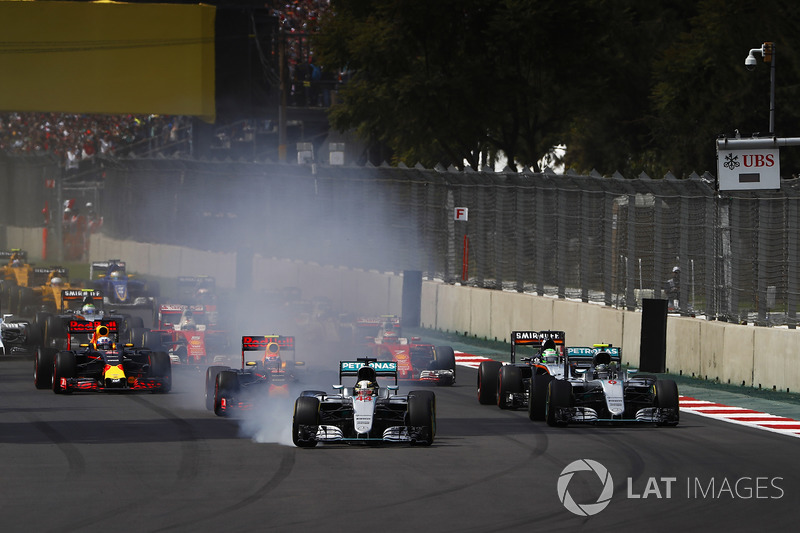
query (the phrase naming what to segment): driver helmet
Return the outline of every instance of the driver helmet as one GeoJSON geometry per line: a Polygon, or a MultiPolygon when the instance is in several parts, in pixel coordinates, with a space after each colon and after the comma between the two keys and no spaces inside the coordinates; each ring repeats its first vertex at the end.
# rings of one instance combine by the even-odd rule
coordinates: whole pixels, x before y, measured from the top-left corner
{"type": "Polygon", "coordinates": [[[195,321],[193,315],[193,311],[188,308],[183,312],[180,323],[184,326],[187,325],[194,325],[195,321]]]}
{"type": "Polygon", "coordinates": [[[279,370],[282,366],[282,362],[280,354],[280,346],[276,343],[273,342],[268,344],[262,360],[262,364],[266,369],[279,370]]]}
{"type": "Polygon", "coordinates": [[[82,308],[81,310],[81,314],[85,317],[92,317],[96,315],[96,309],[93,303],[86,303],[82,308]]]}
{"type": "Polygon", "coordinates": [[[378,387],[377,383],[367,380],[362,380],[357,383],[354,390],[355,394],[358,395],[369,392],[371,396],[376,396],[378,393],[378,387]]]}
{"type": "Polygon", "coordinates": [[[96,348],[103,350],[109,350],[113,349],[113,344],[112,339],[106,336],[98,338],[96,342],[96,348]]]}
{"type": "Polygon", "coordinates": [[[63,279],[57,276],[54,276],[50,281],[51,286],[59,286],[63,284],[63,279]]]}
{"type": "Polygon", "coordinates": [[[118,280],[123,278],[123,274],[121,270],[116,270],[115,268],[109,275],[110,278],[114,280],[118,280]]]}
{"type": "Polygon", "coordinates": [[[15,257],[12,261],[10,265],[14,267],[18,267],[22,266],[22,261],[18,258],[15,257]]]}
{"type": "Polygon", "coordinates": [[[549,348],[542,351],[542,359],[547,363],[553,363],[557,362],[558,353],[555,349],[549,348]]]}

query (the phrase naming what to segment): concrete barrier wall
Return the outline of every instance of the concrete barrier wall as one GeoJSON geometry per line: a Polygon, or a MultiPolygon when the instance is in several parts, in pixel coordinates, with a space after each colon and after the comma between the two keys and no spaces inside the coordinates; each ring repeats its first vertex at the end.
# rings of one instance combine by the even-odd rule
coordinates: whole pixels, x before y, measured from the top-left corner
{"type": "Polygon", "coordinates": [[[37,262],[42,260],[43,248],[43,236],[44,228],[24,228],[7,226],[6,229],[5,241],[9,249],[20,249],[28,252],[28,257],[30,262],[37,262]]]}
{"type": "MultiPolygon", "coordinates": [[[[464,333],[478,337],[508,341],[511,330],[519,329],[562,329],[567,331],[569,345],[587,345],[597,342],[609,342],[622,347],[625,362],[638,365],[641,329],[641,313],[533,295],[457,286],[434,281],[423,281],[420,320],[423,327],[437,330],[464,333]]],[[[667,321],[667,343],[666,364],[668,371],[718,380],[726,383],[800,392],[799,330],[756,327],[684,317],[670,317],[667,321]]],[[[327,296],[344,312],[371,314],[400,314],[402,309],[402,276],[255,256],[253,266],[254,290],[299,286],[306,295],[327,296]]],[[[92,261],[116,257],[128,261],[131,269],[141,273],[168,276],[205,274],[214,276],[221,287],[235,287],[235,256],[168,246],[116,242],[101,236],[92,236],[92,261]]]]}

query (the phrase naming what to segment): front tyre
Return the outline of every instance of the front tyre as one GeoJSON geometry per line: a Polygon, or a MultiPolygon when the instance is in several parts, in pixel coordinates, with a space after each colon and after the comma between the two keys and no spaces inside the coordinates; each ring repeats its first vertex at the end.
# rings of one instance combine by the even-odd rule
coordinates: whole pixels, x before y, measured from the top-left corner
{"type": "Polygon", "coordinates": [[[530,383],[528,409],[529,419],[533,421],[545,421],[545,410],[549,383],[555,378],[549,374],[540,374],[532,377],[530,383]]]}
{"type": "Polygon", "coordinates": [[[316,446],[318,442],[315,437],[316,433],[316,429],[319,425],[320,421],[319,408],[320,410],[320,402],[318,398],[314,396],[302,396],[297,399],[295,403],[292,427],[292,438],[293,442],[297,447],[306,448],[311,448],[316,446]],[[313,430],[309,429],[310,426],[313,430]]]}
{"type": "Polygon", "coordinates": [[[53,369],[52,390],[57,394],[67,394],[71,393],[71,389],[66,385],[61,383],[62,379],[66,379],[75,378],[77,369],[75,354],[70,351],[62,351],[57,353],[53,365],[53,369]]]}
{"type": "Polygon", "coordinates": [[[549,383],[546,406],[546,421],[549,426],[554,426],[565,427],[567,424],[567,418],[563,411],[572,406],[572,385],[566,381],[554,379],[549,383]]]}
{"type": "Polygon", "coordinates": [[[205,405],[208,410],[213,410],[214,408],[216,381],[218,374],[224,370],[229,370],[229,367],[225,366],[211,366],[206,370],[205,389],[205,405]]]}
{"type": "Polygon", "coordinates": [[[419,439],[415,442],[429,447],[433,442],[435,433],[435,396],[428,391],[410,391],[408,399],[408,410],[409,426],[421,428],[419,439]]]}
{"type": "Polygon", "coordinates": [[[238,376],[236,372],[226,370],[219,373],[216,379],[214,401],[214,411],[217,416],[226,416],[230,411],[230,405],[223,408],[223,404],[231,401],[239,393],[239,385],[238,376]]]}
{"type": "Polygon", "coordinates": [[[448,384],[454,385],[456,381],[456,361],[453,348],[449,346],[438,346],[435,348],[436,360],[436,368],[440,370],[452,370],[453,374],[453,380],[448,384]]]}
{"type": "Polygon", "coordinates": [[[166,352],[159,351],[157,352],[151,352],[149,358],[150,358],[149,377],[156,379],[162,380],[162,386],[152,391],[156,393],[168,393],[171,391],[172,375],[171,363],[169,356],[166,352]]]}
{"type": "Polygon", "coordinates": [[[36,348],[34,374],[34,381],[36,389],[42,390],[52,388],[54,363],[54,353],[49,349],[39,346],[36,348]]]}
{"type": "Polygon", "coordinates": [[[670,414],[667,419],[656,424],[660,426],[677,426],[679,423],[679,397],[677,385],[674,380],[657,380],[655,384],[655,406],[661,409],[665,409],[669,410],[670,414]]]}

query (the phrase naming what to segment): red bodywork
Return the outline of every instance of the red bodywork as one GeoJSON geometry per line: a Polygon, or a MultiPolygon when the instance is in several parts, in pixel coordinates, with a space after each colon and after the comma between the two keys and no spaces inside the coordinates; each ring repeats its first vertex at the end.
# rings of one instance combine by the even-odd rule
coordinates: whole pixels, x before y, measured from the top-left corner
{"type": "Polygon", "coordinates": [[[435,348],[432,344],[421,343],[417,337],[408,338],[398,337],[393,330],[383,332],[372,340],[368,345],[373,357],[379,360],[391,360],[397,362],[397,371],[398,379],[402,381],[412,381],[438,384],[443,380],[437,375],[427,371],[431,363],[435,358],[435,348]]]}
{"type": "Polygon", "coordinates": [[[178,362],[173,357],[173,364],[209,364],[208,356],[222,355],[218,352],[227,346],[228,332],[223,330],[215,329],[216,323],[216,305],[185,305],[169,304],[160,306],[157,319],[157,325],[152,331],[160,336],[161,344],[168,352],[179,355],[178,362]],[[195,327],[189,328],[181,326],[181,319],[187,311],[191,311],[195,323],[195,327]]]}

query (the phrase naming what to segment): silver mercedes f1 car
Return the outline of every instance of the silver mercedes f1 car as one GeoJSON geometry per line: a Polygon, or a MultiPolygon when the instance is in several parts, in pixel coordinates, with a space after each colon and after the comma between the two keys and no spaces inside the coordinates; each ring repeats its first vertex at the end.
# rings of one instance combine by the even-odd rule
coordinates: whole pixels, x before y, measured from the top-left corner
{"type": "Polygon", "coordinates": [[[354,361],[341,361],[339,365],[339,384],[333,386],[335,394],[328,394],[323,391],[304,391],[295,402],[292,429],[293,443],[299,447],[315,447],[319,442],[357,444],[400,443],[426,445],[432,444],[435,434],[435,394],[431,391],[412,391],[407,395],[398,394],[397,361],[380,361],[370,358],[360,358],[354,361]],[[343,386],[342,377],[356,377],[354,387],[343,386]],[[378,379],[393,379],[393,385],[379,386],[378,379]]]}
{"type": "MultiPolygon", "coordinates": [[[[679,398],[677,386],[673,380],[663,379],[626,369],[622,366],[619,348],[608,345],[595,345],[591,347],[568,347],[564,359],[564,371],[558,375],[536,376],[534,388],[546,387],[544,411],[546,422],[552,426],[565,426],[570,423],[653,423],[664,426],[676,426],[679,422],[679,398]],[[589,365],[570,365],[572,359],[586,359],[590,356],[589,365]]],[[[531,394],[531,402],[537,402],[537,394],[531,394]]],[[[538,407],[533,404],[531,413],[538,407]]]]}

